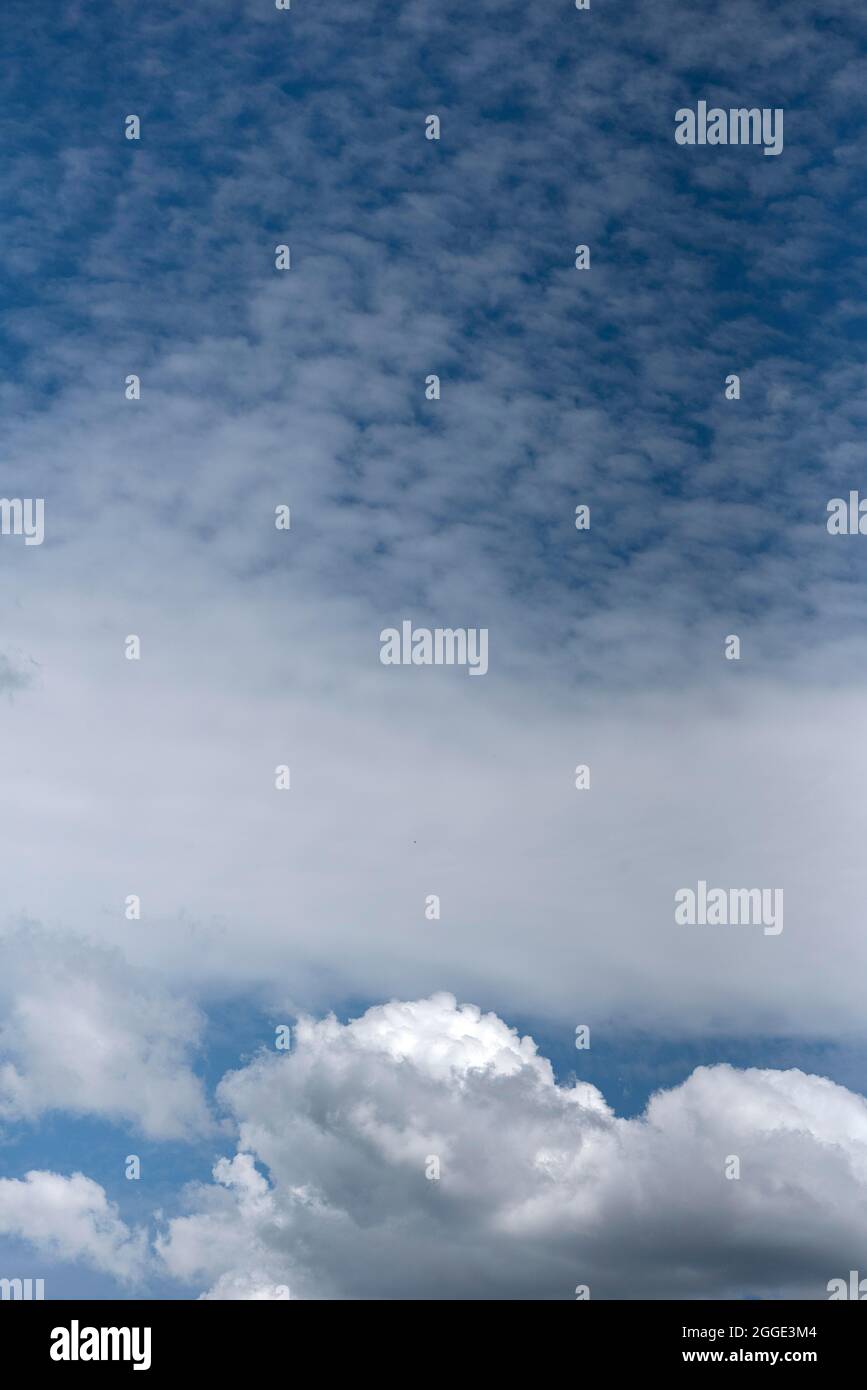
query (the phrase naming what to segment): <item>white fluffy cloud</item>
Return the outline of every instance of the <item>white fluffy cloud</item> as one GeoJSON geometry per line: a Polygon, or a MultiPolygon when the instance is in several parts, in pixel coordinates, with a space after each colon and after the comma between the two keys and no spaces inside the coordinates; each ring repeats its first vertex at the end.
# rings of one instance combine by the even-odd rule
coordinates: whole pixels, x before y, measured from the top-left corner
{"type": "MultiPolygon", "coordinates": [[[[861,198],[850,111],[866,19],[854,0],[826,0],[821,45],[808,7],[721,6],[699,25],[687,0],[670,23],[610,7],[604,25],[526,5],[511,25],[499,0],[407,6],[384,27],[344,0],[292,20],[255,0],[214,0],[221,22],[155,2],[106,27],[103,7],[72,6],[73,30],[21,27],[20,49],[54,77],[38,100],[40,122],[71,137],[32,148],[6,170],[0,259],[25,292],[3,320],[15,360],[3,377],[5,491],[47,499],[45,545],[4,544],[4,901],[59,928],[46,947],[17,934],[0,941],[0,1120],[31,1120],[56,1107],[105,1117],[167,1139],[207,1129],[206,1106],[192,1068],[200,1002],[232,992],[309,1009],[448,987],[497,1009],[635,1031],[850,1037],[863,1028],[862,854],[867,600],[857,545],[829,540],[824,504],[861,473],[865,376],[852,326],[864,300],[864,260],[845,253],[826,209],[861,198]],[[670,126],[711,52],[722,102],[766,89],[798,113],[784,159],[684,165],[670,126]],[[385,670],[378,663],[378,630],[402,619],[490,628],[491,672],[385,670]],[[703,878],[723,886],[783,887],[784,935],[674,926],[673,893],[703,878]],[[111,57],[84,121],[69,117],[84,74],[78,44],[111,57]],[[154,92],[140,148],[129,149],[117,122],[132,88],[154,92]],[[442,147],[423,141],[421,90],[445,115],[442,147]],[[745,373],[743,399],[731,409],[720,388],[733,364],[745,373]],[[760,212],[739,243],[729,193],[760,212]],[[571,246],[593,243],[593,276],[575,277],[571,246]],[[293,273],[276,276],[272,247],[291,238],[293,273]],[[593,532],[574,532],[574,503],[593,502],[593,532]],[[815,258],[825,244],[842,252],[834,283],[815,258]],[[272,769],[292,764],[292,795],[275,795],[272,769]],[[743,661],[723,662],[722,638],[742,635],[743,661]],[[292,533],[274,530],[274,505],[292,503],[292,533]],[[592,764],[592,792],[575,793],[575,763],[592,764]],[[123,922],[127,893],[142,894],[143,921],[123,922]],[[427,372],[443,377],[437,408],[423,398],[427,372]],[[142,636],[142,662],[122,659],[128,632],[142,636]],[[122,399],[128,371],[142,375],[142,400],[122,399]],[[440,922],[422,916],[430,892],[443,897],[440,922]],[[780,310],[797,325],[783,357],[780,310]],[[272,54],[292,80],[269,79],[272,54]]],[[[180,1278],[205,1278],[214,1296],[264,1297],[286,1282],[298,1293],[537,1292],[556,1298],[582,1277],[604,1292],[772,1286],[805,1287],[861,1235],[860,1100],[812,1077],[711,1069],[652,1104],[644,1121],[616,1121],[593,1088],[557,1088],[547,1065],[499,1023],[437,999],[300,1028],[296,1054],[254,1062],[223,1085],[243,1143],[164,1236],[164,1257],[180,1278]],[[719,1185],[724,1154],[743,1158],[741,1181],[719,1185]],[[444,1163],[439,1183],[422,1178],[428,1153],[444,1163]]],[[[7,107],[20,102],[12,70],[0,72],[7,107]]]]}
{"type": "Polygon", "coordinates": [[[239,1125],[239,1153],[216,1164],[213,1183],[190,1191],[188,1213],[170,1221],[157,1243],[165,1267],[179,1280],[208,1285],[208,1298],[269,1297],[288,1286],[294,1297],[510,1297],[571,1298],[576,1284],[589,1283],[593,1297],[793,1295],[824,1298],[827,1280],[863,1261],[867,1223],[867,1101],[826,1080],[798,1072],[701,1067],[682,1085],[654,1096],[641,1119],[618,1120],[592,1085],[557,1086],[549,1064],[498,1018],[441,994],[425,1000],[379,1006],[345,1026],[332,1019],[300,1021],[291,1054],[266,1054],[224,1079],[219,1092],[239,1125]],[[732,1156],[740,1162],[740,1179],[727,1179],[724,1171],[732,1156]],[[439,1181],[424,1176],[434,1154],[442,1167],[439,1181]]]}
{"type": "Polygon", "coordinates": [[[147,1236],[144,1230],[129,1230],[100,1185],[78,1172],[67,1177],[48,1171],[30,1171],[21,1179],[0,1179],[0,1234],[25,1240],[48,1258],[79,1262],[89,1267],[109,1274],[121,1282],[136,1281],[144,1272],[148,1259],[147,1236]]]}
{"type": "Polygon", "coordinates": [[[201,1083],[190,1068],[191,1057],[199,1037],[201,1018],[198,1009],[166,992],[145,970],[130,967],[119,955],[61,934],[26,925],[0,934],[0,1121],[32,1120],[50,1110],[62,1110],[131,1124],[150,1138],[186,1138],[209,1130],[211,1123],[201,1083]]]}

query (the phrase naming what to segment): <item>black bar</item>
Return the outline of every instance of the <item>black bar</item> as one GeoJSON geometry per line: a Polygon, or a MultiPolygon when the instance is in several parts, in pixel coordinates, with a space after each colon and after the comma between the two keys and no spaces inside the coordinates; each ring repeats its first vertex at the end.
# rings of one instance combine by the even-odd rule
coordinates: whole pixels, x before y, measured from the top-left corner
{"type": "Polygon", "coordinates": [[[0,1322],[5,1350],[24,1371],[50,1371],[53,1376],[137,1373],[152,1375],[189,1371],[250,1377],[283,1373],[291,1381],[312,1356],[331,1376],[345,1355],[347,1372],[359,1377],[379,1338],[385,1335],[396,1353],[408,1334],[463,1369],[476,1358],[488,1373],[504,1353],[511,1359],[531,1352],[538,1373],[540,1343],[523,1341],[543,1329],[551,1356],[559,1347],[577,1376],[601,1360],[612,1376],[621,1371],[704,1373],[708,1368],[731,1372],[755,1368],[770,1373],[796,1365],[823,1376],[857,1364],[867,1325],[867,1315],[846,1301],[624,1301],[552,1303],[454,1302],[389,1302],[384,1308],[371,1302],[77,1301],[0,1302],[0,1322]],[[79,1352],[79,1359],[52,1359],[51,1350],[67,1353],[79,1352]],[[97,1339],[88,1329],[118,1329],[97,1339]],[[107,1359],[82,1359],[93,1348],[107,1359]]]}

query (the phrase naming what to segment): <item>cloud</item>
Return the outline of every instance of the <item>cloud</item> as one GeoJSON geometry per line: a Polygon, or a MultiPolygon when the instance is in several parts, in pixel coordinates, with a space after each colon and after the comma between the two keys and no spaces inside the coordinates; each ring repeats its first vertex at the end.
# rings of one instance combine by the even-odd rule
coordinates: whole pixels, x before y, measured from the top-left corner
{"type": "Polygon", "coordinates": [[[201,1018],[195,1007],[169,993],[145,972],[132,970],[119,955],[59,933],[25,925],[0,935],[0,1122],[32,1121],[52,1110],[99,1117],[136,1128],[151,1139],[191,1138],[209,1131],[211,1123],[201,1083],[190,1068],[190,1058],[199,1041],[201,1018]]]}
{"type": "Polygon", "coordinates": [[[589,15],[488,4],[407,7],[377,26],[348,2],[296,15],[224,3],[209,27],[169,6],[80,13],[59,46],[40,22],[19,36],[39,71],[56,57],[38,119],[66,132],[71,94],[88,98],[73,141],[23,142],[5,172],[3,207],[17,210],[0,243],[9,270],[51,288],[6,315],[16,366],[0,383],[9,428],[5,491],[46,496],[46,544],[27,550],[2,537],[10,588],[8,639],[39,663],[40,685],[10,707],[4,783],[7,900],[29,915],[121,950],[136,970],[161,971],[173,996],[294,982],[291,1003],[318,1009],[344,999],[451,988],[492,1006],[571,1018],[576,970],[595,1013],[617,1025],[845,1034],[863,1026],[858,974],[867,963],[858,886],[840,866],[860,854],[865,604],[857,539],[827,536],[824,503],[858,481],[866,394],[852,316],[865,299],[864,264],[840,239],[838,209],[857,206],[861,184],[846,121],[865,19],[859,5],[834,3],[832,28],[786,6],[680,6],[589,15]],[[678,151],[672,112],[692,98],[703,53],[718,98],[796,107],[779,161],[746,150],[678,151]],[[785,888],[787,927],[778,942],[672,928],[673,891],[698,880],[785,888]],[[407,617],[427,626],[488,626],[492,669],[482,681],[455,681],[456,671],[386,671],[378,664],[379,629],[407,617]],[[81,48],[106,53],[107,85],[91,93],[81,48]],[[118,935],[120,903],[140,893],[144,918],[118,935]],[[592,765],[594,787],[582,803],[570,776],[578,761],[592,765]],[[273,270],[273,246],[287,237],[294,248],[291,273],[273,270]],[[123,140],[122,113],[141,112],[141,144],[123,140]],[[594,247],[588,277],[571,267],[578,239],[594,247]],[[423,116],[442,110],[443,141],[424,140],[423,116]],[[444,902],[436,930],[420,917],[429,892],[444,902]],[[276,796],[272,769],[292,765],[292,793],[276,796]],[[737,366],[743,399],[727,403],[721,385],[737,366]],[[741,663],[722,660],[728,632],[742,635],[741,663]],[[292,531],[274,531],[274,506],[292,505],[292,531]],[[123,660],[123,638],[142,636],[142,662],[123,660]],[[591,532],[572,526],[578,501],[592,505],[591,532]],[[424,401],[424,377],[442,375],[442,400],[424,401]],[[130,371],[142,375],[141,401],[122,398],[130,371]],[[823,246],[841,274],[824,275],[823,246]]]}
{"type": "MultiPolygon", "coordinates": [[[[210,24],[172,4],[67,6],[47,20],[13,0],[26,93],[11,68],[0,73],[7,132],[0,268],[17,286],[4,318],[4,493],[46,498],[45,545],[3,537],[4,639],[31,664],[0,658],[0,689],[27,693],[4,703],[4,901],[51,926],[0,938],[0,1116],[8,1125],[71,1109],[172,1139],[208,1132],[207,1107],[193,1069],[204,1005],[229,993],[291,1011],[448,988],[491,1008],[601,1032],[863,1036],[862,857],[867,596],[858,539],[827,536],[824,505],[860,480],[867,388],[860,334],[867,266],[849,226],[863,226],[863,154],[850,120],[867,30],[863,4],[831,0],[822,9],[762,3],[595,6],[592,14],[514,3],[298,6],[289,16],[255,0],[214,0],[210,24]],[[423,625],[488,626],[492,669],[483,681],[379,666],[378,631],[408,616],[423,625]],[[673,113],[698,98],[786,108],[786,153],[676,148],[673,113]],[[675,927],[672,895],[695,881],[785,889],[784,935],[675,927]],[[274,793],[273,767],[292,765],[292,793],[274,793]],[[424,141],[426,112],[443,115],[443,141],[424,141]],[[725,634],[743,638],[741,663],[722,661],[725,634]],[[142,115],[142,142],[123,140],[126,112],[142,115]],[[292,532],[274,531],[274,505],[292,505],[292,532]],[[274,272],[273,249],[291,243],[292,272],[274,272]],[[592,245],[592,271],[573,270],[577,242],[592,245]],[[592,765],[592,791],[574,791],[576,763],[592,765]],[[141,922],[122,919],[126,894],[142,896],[141,922]],[[592,506],[592,530],[575,533],[576,503],[592,506]],[[123,640],[141,635],[142,662],[124,661],[123,640]],[[728,372],[742,375],[742,399],[723,399],[728,372]],[[426,894],[442,896],[441,921],[423,918],[426,894]],[[423,398],[429,372],[442,376],[441,401],[423,398]],[[141,401],[123,400],[123,381],[141,375],[141,401]]],[[[258,1060],[222,1087],[243,1139],[163,1236],[166,1264],[219,1297],[401,1295],[566,1295],[583,1278],[598,1293],[805,1289],[858,1262],[861,1100],[812,1076],[710,1069],[652,1103],[642,1121],[617,1121],[592,1087],[558,1088],[546,1063],[498,1020],[434,999],[301,1027],[294,1056],[258,1060]],[[740,1182],[721,1181],[721,1154],[746,1154],[740,1182]],[[422,1177],[429,1152],[445,1160],[439,1184],[422,1177]]]]}
{"type": "Polygon", "coordinates": [[[135,1283],[143,1276],[149,1258],[145,1229],[130,1230],[120,1218],[114,1205],[108,1201],[101,1186],[79,1172],[67,1177],[49,1171],[30,1171],[21,1179],[0,1179],[0,1234],[25,1240],[48,1259],[77,1262],[106,1273],[122,1283],[135,1283]]]}
{"type": "Polygon", "coordinates": [[[572,1298],[578,1284],[589,1284],[592,1297],[826,1297],[827,1280],[859,1264],[867,1237],[867,1101],[825,1079],[794,1071],[701,1067],[681,1086],[655,1094],[641,1118],[618,1120],[593,1085],[557,1085],[547,1061],[500,1019],[442,994],[421,1001],[380,1005],[344,1026],[332,1018],[299,1021],[291,1054],[265,1054],[223,1080],[219,1093],[239,1126],[239,1153],[216,1164],[213,1183],[188,1190],[188,1212],[169,1221],[156,1246],[169,1273],[187,1282],[207,1281],[209,1298],[265,1297],[287,1287],[299,1298],[572,1298]],[[441,1163],[439,1180],[425,1177],[433,1156],[441,1163]],[[740,1163],[740,1178],[725,1177],[733,1157],[740,1163]]]}
{"type": "Polygon", "coordinates": [[[29,667],[30,663],[19,656],[10,657],[7,653],[0,653],[0,693],[5,693],[10,696],[29,687],[35,679],[35,674],[29,667]]]}
{"type": "MultiPolygon", "coordinates": [[[[441,670],[402,671],[379,666],[375,640],[364,663],[341,665],[341,631],[310,630],[302,612],[255,621],[228,650],[218,636],[235,611],[205,621],[194,662],[184,621],[147,634],[141,668],[106,650],[99,687],[75,690],[50,671],[39,695],[13,706],[3,794],[17,807],[7,829],[6,902],[124,955],[132,980],[161,974],[168,996],[207,1002],[230,991],[277,1008],[326,1010],[346,1000],[412,997],[443,987],[504,1013],[622,1029],[850,1038],[864,1026],[859,980],[867,964],[859,886],[843,865],[857,861],[866,826],[858,788],[867,773],[862,692],[743,684],[734,671],[728,690],[593,694],[441,670]],[[784,888],[785,928],[778,938],[752,928],[682,927],[674,922],[674,893],[701,880],[726,888],[784,888]],[[128,893],[141,894],[143,919],[126,923],[122,906],[128,893]],[[273,769],[284,761],[292,766],[292,790],[274,791],[273,769]],[[591,765],[591,790],[575,791],[577,763],[591,765]],[[441,921],[424,919],[425,896],[441,896],[441,921]],[[317,685],[322,670],[332,670],[334,684],[317,685]],[[101,738],[87,739],[96,711],[101,738]]],[[[361,643],[348,631],[345,657],[361,643]]],[[[61,667],[76,659],[64,646],[61,667]]]]}

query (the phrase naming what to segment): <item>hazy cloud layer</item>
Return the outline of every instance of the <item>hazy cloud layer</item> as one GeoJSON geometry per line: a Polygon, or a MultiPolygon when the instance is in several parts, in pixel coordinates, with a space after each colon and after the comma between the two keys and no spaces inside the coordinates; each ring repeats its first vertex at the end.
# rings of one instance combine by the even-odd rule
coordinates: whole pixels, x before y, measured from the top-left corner
{"type": "Polygon", "coordinates": [[[858,485],[866,394],[860,350],[865,263],[844,229],[863,203],[863,154],[851,131],[865,15],[857,4],[832,5],[817,43],[814,12],[783,5],[596,7],[592,15],[497,4],[295,10],[213,5],[208,26],[168,5],[69,12],[21,25],[24,51],[58,56],[34,129],[24,126],[25,91],[8,72],[5,268],[20,290],[7,315],[5,490],[47,498],[44,546],[2,538],[8,646],[40,673],[3,711],[9,733],[3,794],[9,910],[90,935],[171,976],[175,991],[290,983],[288,1003],[321,1008],[340,998],[452,988],[501,1008],[587,1013],[660,1027],[812,1030],[860,1028],[861,893],[848,868],[863,844],[859,760],[865,646],[859,539],[827,535],[825,501],[858,485]],[[779,940],[673,930],[673,891],[700,879],[786,889],[786,930],[779,940]],[[673,142],[674,110],[702,96],[786,107],[786,148],[778,160],[753,149],[686,150],[673,142]],[[379,630],[402,620],[490,629],[490,674],[380,667],[379,630]],[[81,56],[87,45],[111,57],[98,90],[81,56]],[[127,893],[141,894],[143,923],[129,931],[120,914],[127,893]],[[572,768],[592,765],[590,796],[573,791],[572,768]],[[442,923],[424,923],[424,895],[442,896],[442,923]],[[292,765],[292,793],[273,791],[274,766],[292,765]],[[576,242],[592,245],[592,271],[573,270],[576,242]],[[292,244],[292,271],[273,270],[274,246],[292,244]],[[442,141],[423,139],[427,111],[441,113],[442,141]],[[741,635],[742,662],[723,661],[723,638],[741,635]],[[728,371],[742,373],[742,400],[722,397],[728,371]],[[126,634],[142,637],[141,663],[122,659],[126,634]],[[142,116],[141,142],[122,138],[128,111],[142,116]],[[592,531],[574,531],[574,506],[591,505],[592,531]],[[441,374],[442,400],[424,400],[425,375],[441,374]],[[292,506],[292,531],[273,529],[277,504],[292,506]],[[142,401],[123,400],[123,380],[141,375],[142,401]]]}

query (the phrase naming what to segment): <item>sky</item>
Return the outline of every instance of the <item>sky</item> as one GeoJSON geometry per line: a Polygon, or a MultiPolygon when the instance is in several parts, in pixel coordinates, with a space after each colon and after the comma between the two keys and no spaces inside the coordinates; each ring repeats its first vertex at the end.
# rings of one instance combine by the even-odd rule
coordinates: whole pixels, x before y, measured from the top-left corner
{"type": "Polygon", "coordinates": [[[863,537],[828,532],[828,503],[864,486],[865,367],[867,18],[858,0],[617,0],[459,3],[238,0],[7,4],[0,20],[0,495],[44,501],[44,541],[0,533],[0,1277],[44,1277],[47,1298],[544,1299],[827,1297],[827,1281],[867,1267],[867,1046],[863,1002],[867,656],[863,537]],[[676,112],[699,105],[783,111],[784,147],[678,144],[676,112]],[[416,626],[487,631],[489,668],[382,664],[381,632],[416,626]],[[698,886],[782,891],[783,926],[677,923],[674,894],[698,886]]]}

